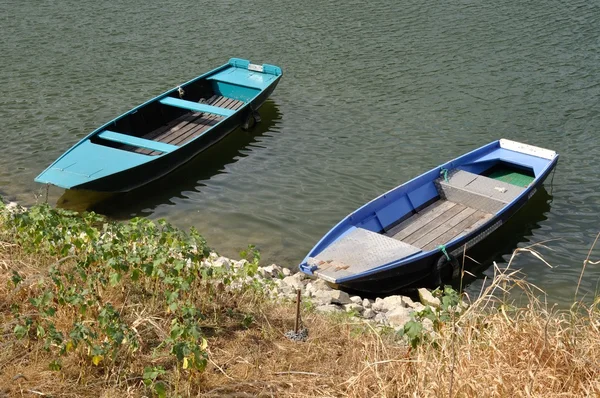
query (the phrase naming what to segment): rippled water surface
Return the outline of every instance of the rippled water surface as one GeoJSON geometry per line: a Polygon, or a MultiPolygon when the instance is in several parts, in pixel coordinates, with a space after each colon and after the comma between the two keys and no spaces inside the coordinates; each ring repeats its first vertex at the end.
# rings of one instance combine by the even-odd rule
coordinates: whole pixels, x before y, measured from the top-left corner
{"type": "MultiPolygon", "coordinates": [[[[0,160],[0,193],[30,205],[47,194],[32,179],[59,155],[94,128],[159,93],[227,61],[232,56],[280,65],[285,72],[280,84],[261,111],[263,123],[249,134],[240,130],[168,178],[131,194],[109,198],[50,189],[48,201],[75,208],[90,207],[121,220],[134,216],[163,217],[182,227],[196,226],[222,254],[234,255],[251,242],[261,249],[264,260],[294,267],[319,238],[343,216],[377,195],[445,161],[497,138],[505,137],[557,150],[562,155],[552,183],[474,255],[485,264],[479,277],[491,275],[490,261],[507,261],[512,249],[543,241],[549,247],[539,249],[554,269],[529,256],[516,259],[514,266],[523,268],[529,280],[547,291],[552,301],[571,301],[584,259],[600,228],[600,4],[588,1],[483,2],[361,1],[331,2],[311,1],[176,1],[172,2],[57,1],[0,1],[2,36],[0,43],[0,138],[3,150],[0,160]]],[[[588,295],[599,289],[600,265],[588,264],[579,292],[588,295]]],[[[481,278],[469,287],[475,293],[481,284],[481,278]]],[[[591,257],[600,260],[600,248],[591,257]]]]}

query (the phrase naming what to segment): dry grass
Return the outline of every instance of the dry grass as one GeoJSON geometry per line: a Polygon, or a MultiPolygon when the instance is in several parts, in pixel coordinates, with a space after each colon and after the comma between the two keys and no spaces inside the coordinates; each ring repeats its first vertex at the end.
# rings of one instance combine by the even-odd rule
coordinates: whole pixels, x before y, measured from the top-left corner
{"type": "MultiPolygon", "coordinates": [[[[371,397],[491,397],[536,396],[541,397],[600,396],[600,299],[589,306],[577,304],[571,311],[559,312],[538,299],[539,292],[511,271],[498,271],[495,279],[459,320],[444,327],[431,344],[425,344],[412,351],[395,341],[393,334],[378,332],[364,323],[351,321],[348,317],[333,318],[305,311],[304,322],[310,332],[309,341],[302,343],[291,342],[282,335],[294,325],[294,305],[276,304],[250,293],[199,292],[207,318],[202,329],[209,342],[209,367],[202,373],[178,369],[173,360],[165,356],[154,356],[143,350],[129,361],[110,368],[94,367],[82,356],[72,355],[63,358],[63,369],[59,372],[49,370],[48,365],[56,356],[47,352],[34,340],[16,340],[12,332],[10,309],[11,303],[24,303],[33,291],[44,288],[42,274],[57,259],[26,255],[18,246],[0,242],[0,317],[2,324],[0,343],[0,397],[44,397],[134,397],[151,395],[140,380],[143,368],[152,364],[164,366],[168,373],[163,377],[173,396],[238,397],[371,397]],[[506,291],[518,288],[527,295],[526,304],[518,308],[507,305],[503,299],[506,291]],[[11,269],[17,269],[26,277],[24,287],[16,291],[8,283],[11,269]],[[247,330],[234,317],[222,316],[228,311],[251,314],[254,320],[247,330]]],[[[132,321],[144,344],[164,338],[169,329],[165,322],[164,311],[134,297],[124,297],[112,291],[115,303],[132,321]]],[[[70,314],[60,314],[59,320],[68,325],[71,321],[70,314]]]]}

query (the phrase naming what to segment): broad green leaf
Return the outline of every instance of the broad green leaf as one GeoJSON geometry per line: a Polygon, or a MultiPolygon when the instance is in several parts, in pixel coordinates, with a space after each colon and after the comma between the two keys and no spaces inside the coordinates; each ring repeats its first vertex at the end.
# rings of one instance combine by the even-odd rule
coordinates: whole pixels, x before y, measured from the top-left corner
{"type": "Polygon", "coordinates": [[[159,382],[155,384],[154,388],[158,398],[165,398],[167,397],[167,393],[165,384],[161,382],[159,382]]]}
{"type": "Polygon", "coordinates": [[[111,286],[116,286],[121,280],[122,275],[118,272],[115,272],[111,273],[109,278],[111,286]]]}

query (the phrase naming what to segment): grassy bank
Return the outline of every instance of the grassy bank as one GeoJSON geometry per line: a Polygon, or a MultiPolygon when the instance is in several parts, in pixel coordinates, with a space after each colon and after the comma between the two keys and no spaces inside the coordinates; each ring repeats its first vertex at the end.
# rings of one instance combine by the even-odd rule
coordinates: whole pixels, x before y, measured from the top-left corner
{"type": "Polygon", "coordinates": [[[292,342],[283,335],[294,326],[295,315],[293,303],[278,303],[267,298],[265,287],[248,278],[256,271],[258,256],[251,252],[235,273],[223,268],[211,267],[207,259],[210,250],[197,232],[184,233],[164,223],[138,219],[126,224],[109,223],[94,214],[81,216],[41,206],[16,215],[0,209],[0,317],[2,328],[0,359],[0,396],[128,397],[149,396],[253,396],[450,397],[493,396],[596,396],[600,394],[600,299],[588,306],[577,304],[568,312],[558,312],[536,299],[536,292],[515,274],[500,272],[492,284],[459,318],[436,313],[433,333],[407,329],[413,347],[391,329],[379,329],[345,315],[329,316],[313,313],[308,306],[302,309],[303,325],[310,331],[306,342],[292,342]],[[504,291],[517,288],[529,296],[527,304],[517,307],[506,303],[504,291]]]}

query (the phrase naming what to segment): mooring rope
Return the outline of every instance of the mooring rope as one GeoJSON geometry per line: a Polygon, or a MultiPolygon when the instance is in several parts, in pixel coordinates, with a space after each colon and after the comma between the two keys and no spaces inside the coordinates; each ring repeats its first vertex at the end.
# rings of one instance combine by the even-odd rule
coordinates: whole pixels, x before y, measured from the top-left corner
{"type": "Polygon", "coordinates": [[[450,181],[448,179],[448,169],[444,168],[440,170],[440,175],[443,175],[445,182],[446,182],[450,181]]]}
{"type": "Polygon", "coordinates": [[[443,245],[439,245],[438,247],[446,257],[446,258],[449,262],[451,259],[448,253],[447,254],[446,246],[442,244],[443,245]]]}

